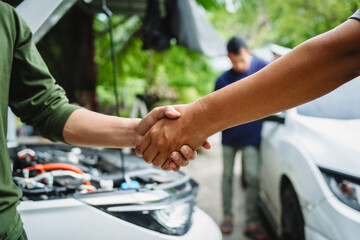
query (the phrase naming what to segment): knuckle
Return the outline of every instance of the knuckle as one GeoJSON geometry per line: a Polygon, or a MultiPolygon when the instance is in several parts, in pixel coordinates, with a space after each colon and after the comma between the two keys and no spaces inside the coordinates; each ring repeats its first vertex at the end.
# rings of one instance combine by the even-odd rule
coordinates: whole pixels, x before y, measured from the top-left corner
{"type": "Polygon", "coordinates": [[[155,159],[154,158],[153,165],[160,168],[161,167],[162,167],[164,161],[162,155],[158,155],[155,159]]]}
{"type": "Polygon", "coordinates": [[[149,164],[153,162],[149,159],[147,158],[144,158],[145,162],[149,163],[149,164]]]}
{"type": "Polygon", "coordinates": [[[162,165],[162,162],[159,158],[156,162],[155,160],[155,164],[153,161],[154,166],[158,167],[159,169],[162,165]]]}
{"type": "Polygon", "coordinates": [[[161,107],[156,107],[152,110],[157,113],[158,112],[161,110],[161,107]]]}
{"type": "Polygon", "coordinates": [[[168,160],[166,161],[165,162],[161,167],[163,170],[168,171],[170,170],[170,161],[168,160]]]}
{"type": "Polygon", "coordinates": [[[176,167],[172,169],[172,170],[176,172],[179,171],[180,168],[177,164],[176,167]]]}
{"type": "Polygon", "coordinates": [[[192,159],[193,157],[193,153],[191,151],[187,153],[187,155],[186,153],[184,157],[187,159],[192,159]]]}
{"type": "Polygon", "coordinates": [[[160,140],[162,137],[161,133],[161,129],[157,127],[152,127],[150,130],[152,138],[153,137],[158,139],[156,140],[160,140]]]}
{"type": "Polygon", "coordinates": [[[195,151],[191,151],[193,152],[189,153],[189,157],[186,159],[190,160],[194,160],[196,158],[197,152],[195,151]]]}
{"type": "Polygon", "coordinates": [[[192,153],[187,153],[188,154],[184,155],[184,158],[187,160],[192,160],[194,157],[192,153]]]}
{"type": "Polygon", "coordinates": [[[166,143],[168,142],[162,138],[160,139],[158,139],[157,142],[157,146],[162,149],[165,149],[167,145],[166,143]]]}
{"type": "Polygon", "coordinates": [[[145,153],[143,156],[144,161],[148,163],[151,163],[152,161],[151,157],[150,159],[149,156],[148,157],[145,153]]]}

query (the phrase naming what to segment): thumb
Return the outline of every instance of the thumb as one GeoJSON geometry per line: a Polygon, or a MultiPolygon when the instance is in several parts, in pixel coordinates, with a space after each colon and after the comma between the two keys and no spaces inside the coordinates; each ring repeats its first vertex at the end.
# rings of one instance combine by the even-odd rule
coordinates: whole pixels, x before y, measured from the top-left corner
{"type": "Polygon", "coordinates": [[[175,109],[173,106],[168,106],[166,107],[165,107],[164,111],[164,115],[168,118],[172,119],[179,118],[181,114],[176,110],[175,109]]]}
{"type": "Polygon", "coordinates": [[[155,108],[143,118],[139,124],[137,131],[138,131],[138,134],[143,135],[141,136],[145,135],[148,130],[158,121],[163,118],[167,117],[172,119],[180,117],[180,112],[176,111],[174,107],[170,106],[166,106],[164,107],[159,107],[155,108]]]}

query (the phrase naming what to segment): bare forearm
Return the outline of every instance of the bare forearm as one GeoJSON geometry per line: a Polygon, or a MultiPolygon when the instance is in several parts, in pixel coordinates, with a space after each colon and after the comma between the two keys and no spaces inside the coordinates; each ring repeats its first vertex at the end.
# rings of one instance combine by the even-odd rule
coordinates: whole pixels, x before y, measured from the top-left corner
{"type": "Polygon", "coordinates": [[[336,29],[314,38],[302,44],[291,52],[258,72],[242,80],[227,86],[188,105],[175,106],[182,116],[175,120],[164,119],[158,122],[149,130],[141,141],[138,149],[145,160],[159,166],[163,166],[164,161],[170,157],[170,153],[178,149],[185,143],[193,149],[199,148],[207,137],[217,132],[233,126],[256,120],[277,112],[302,104],[328,93],[351,79],[359,75],[360,67],[360,22],[355,20],[349,20],[336,29]]]}
{"type": "Polygon", "coordinates": [[[136,129],[141,119],[130,119],[104,115],[83,109],[78,109],[72,113],[65,126],[63,132],[63,136],[65,141],[70,144],[82,146],[91,146],[114,147],[118,148],[121,147],[134,147],[135,143],[136,129]]]}
{"type": "Polygon", "coordinates": [[[359,75],[360,65],[360,49],[359,45],[360,37],[360,21],[349,20],[338,28],[312,39],[297,47],[293,51],[279,59],[254,75],[230,85],[203,98],[197,102],[204,108],[200,120],[203,131],[207,131],[208,135],[236,125],[252,121],[283,110],[296,106],[314,99],[323,95],[333,90],[346,82],[359,75]]]}

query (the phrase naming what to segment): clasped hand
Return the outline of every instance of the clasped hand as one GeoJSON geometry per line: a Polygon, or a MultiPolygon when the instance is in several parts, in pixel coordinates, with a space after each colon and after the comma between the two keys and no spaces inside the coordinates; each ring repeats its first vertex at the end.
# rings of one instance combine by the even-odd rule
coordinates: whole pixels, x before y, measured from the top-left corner
{"type": "Polygon", "coordinates": [[[136,153],[138,156],[142,156],[145,161],[152,164],[157,167],[160,167],[164,170],[169,170],[178,171],[183,166],[187,166],[190,160],[194,159],[196,156],[196,149],[202,146],[207,149],[211,147],[205,136],[201,134],[195,134],[196,124],[191,118],[192,114],[189,112],[188,105],[179,105],[172,107],[166,107],[156,108],[146,116],[144,118],[140,123],[138,127],[138,135],[136,139],[136,153]]]}

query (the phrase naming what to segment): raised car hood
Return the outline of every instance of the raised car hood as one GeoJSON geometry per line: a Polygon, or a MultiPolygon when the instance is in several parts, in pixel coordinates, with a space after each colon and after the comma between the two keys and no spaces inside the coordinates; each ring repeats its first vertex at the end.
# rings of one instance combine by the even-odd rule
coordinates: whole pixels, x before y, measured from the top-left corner
{"type": "Polygon", "coordinates": [[[296,130],[296,137],[299,142],[301,147],[305,148],[306,153],[318,166],[354,176],[360,177],[360,120],[344,120],[307,117],[306,116],[296,115],[296,120],[291,123],[296,130]]]}
{"type": "Polygon", "coordinates": [[[27,0],[23,0],[21,4],[16,7],[16,11],[20,14],[27,23],[33,33],[33,37],[35,44],[49,31],[76,2],[76,0],[50,0],[52,1],[44,0],[39,0],[35,1],[27,0]]]}

